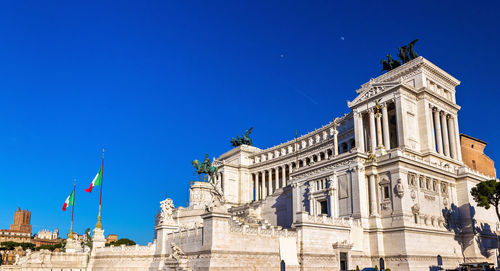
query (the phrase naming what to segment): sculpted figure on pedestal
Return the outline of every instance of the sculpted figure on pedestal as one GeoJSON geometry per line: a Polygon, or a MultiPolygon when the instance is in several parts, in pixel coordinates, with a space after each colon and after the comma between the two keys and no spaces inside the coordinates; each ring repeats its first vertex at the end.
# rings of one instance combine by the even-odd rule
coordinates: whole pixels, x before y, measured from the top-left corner
{"type": "Polygon", "coordinates": [[[198,173],[201,182],[201,176],[202,174],[206,174],[204,178],[205,181],[207,181],[207,176],[210,177],[208,181],[214,183],[217,175],[217,168],[216,166],[212,166],[212,164],[210,161],[208,154],[205,154],[205,158],[203,162],[201,163],[197,160],[192,160],[192,164],[195,169],[195,173],[193,173],[193,175],[197,173],[198,173]]]}
{"type": "Polygon", "coordinates": [[[176,244],[172,242],[171,245],[172,253],[171,251],[170,257],[173,259],[178,260],[185,257],[185,254],[176,244]]]}
{"type": "Polygon", "coordinates": [[[175,207],[174,206],[172,199],[168,198],[160,202],[161,213],[160,214],[160,223],[168,221],[173,221],[173,211],[175,207]]]}

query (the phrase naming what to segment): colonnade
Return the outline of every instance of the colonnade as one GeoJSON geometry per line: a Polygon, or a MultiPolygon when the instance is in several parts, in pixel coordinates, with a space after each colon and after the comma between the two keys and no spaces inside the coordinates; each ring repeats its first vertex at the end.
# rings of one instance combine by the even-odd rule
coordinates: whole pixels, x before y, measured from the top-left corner
{"type": "Polygon", "coordinates": [[[289,178],[290,172],[292,168],[292,163],[291,163],[260,171],[253,174],[253,186],[251,198],[255,200],[261,200],[274,193],[276,190],[286,186],[289,184],[289,178]]]}
{"type": "MultiPolygon", "coordinates": [[[[367,109],[368,115],[368,126],[366,129],[369,140],[366,141],[370,148],[362,148],[374,154],[377,148],[384,148],[387,150],[391,149],[390,142],[389,120],[388,107],[388,103],[384,103],[380,105],[381,112],[377,112],[377,108],[375,107],[367,109]]],[[[358,120],[359,124],[354,124],[361,128],[359,133],[358,138],[360,144],[364,144],[365,142],[363,130],[363,112],[360,112],[358,120]]]]}
{"type": "Polygon", "coordinates": [[[287,186],[289,183],[289,176],[293,168],[299,168],[310,165],[316,162],[331,158],[333,156],[339,156],[338,131],[334,125],[332,129],[333,139],[333,146],[316,153],[310,154],[306,156],[303,156],[295,162],[288,163],[268,169],[261,170],[252,174],[253,182],[252,181],[253,186],[251,190],[250,198],[253,200],[261,200],[274,193],[275,190],[287,186]]]}
{"type": "Polygon", "coordinates": [[[435,151],[442,155],[450,157],[454,159],[458,159],[457,143],[456,136],[456,120],[451,115],[440,109],[434,106],[432,109],[434,129],[434,133],[435,151]]]}

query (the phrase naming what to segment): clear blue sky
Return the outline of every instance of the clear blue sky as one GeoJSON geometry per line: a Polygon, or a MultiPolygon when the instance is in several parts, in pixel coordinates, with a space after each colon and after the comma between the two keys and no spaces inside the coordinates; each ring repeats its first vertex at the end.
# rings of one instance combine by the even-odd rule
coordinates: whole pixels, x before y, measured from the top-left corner
{"type": "Polygon", "coordinates": [[[0,228],[9,228],[17,206],[32,211],[33,234],[44,228],[52,230],[58,226],[64,235],[69,231],[70,212],[62,212],[61,207],[73,184],[73,178],[78,178],[75,218],[75,230],[80,233],[96,224],[98,193],[87,194],[82,190],[89,184],[99,168],[102,147],[107,147],[103,185],[103,223],[106,233],[115,233],[145,244],[153,239],[154,216],[166,192],[178,206],[186,203],[186,182],[193,178],[191,159],[202,159],[206,152],[215,157],[230,149],[229,138],[252,126],[256,147],[269,147],[293,138],[297,128],[301,134],[314,129],[349,111],[345,101],[354,99],[356,89],[371,78],[381,74],[380,60],[388,53],[396,55],[398,47],[416,38],[420,39],[415,48],[417,52],[462,81],[457,90],[457,103],[463,107],[459,114],[460,131],[489,142],[487,153],[494,159],[500,158],[499,124],[497,111],[500,94],[498,79],[500,72],[498,1],[469,3],[453,1],[358,2],[352,1],[31,1],[3,1],[0,5],[0,165],[0,228]]]}

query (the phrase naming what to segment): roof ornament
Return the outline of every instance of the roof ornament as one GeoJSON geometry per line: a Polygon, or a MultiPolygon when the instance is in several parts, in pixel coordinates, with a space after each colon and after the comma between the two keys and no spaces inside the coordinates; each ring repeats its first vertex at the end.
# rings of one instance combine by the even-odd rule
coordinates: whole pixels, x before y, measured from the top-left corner
{"type": "Polygon", "coordinates": [[[247,145],[252,146],[253,144],[252,139],[251,141],[250,135],[252,131],[253,128],[249,128],[249,129],[245,131],[245,133],[240,137],[239,135],[235,136],[238,138],[236,139],[233,137],[230,142],[231,143],[233,147],[237,147],[241,145],[247,145]]]}
{"type": "Polygon", "coordinates": [[[398,48],[399,53],[398,54],[400,61],[398,60],[394,60],[390,54],[387,55],[387,60],[384,59],[380,62],[383,66],[383,70],[389,71],[398,67],[401,65],[406,63],[418,57],[418,55],[414,50],[414,46],[417,41],[418,43],[418,39],[415,39],[407,45],[402,46],[398,48]]]}

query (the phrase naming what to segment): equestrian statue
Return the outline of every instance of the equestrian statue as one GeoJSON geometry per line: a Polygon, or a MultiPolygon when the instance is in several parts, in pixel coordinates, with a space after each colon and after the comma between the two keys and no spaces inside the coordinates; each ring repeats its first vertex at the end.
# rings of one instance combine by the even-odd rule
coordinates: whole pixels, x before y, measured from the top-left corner
{"type": "Polygon", "coordinates": [[[205,154],[205,158],[203,162],[201,164],[198,160],[194,160],[193,159],[192,164],[195,169],[195,173],[194,171],[193,175],[197,173],[198,173],[201,182],[201,177],[203,174],[207,174],[204,176],[204,180],[207,181],[207,177],[209,177],[209,182],[215,182],[215,180],[217,173],[217,167],[212,165],[209,158],[208,154],[205,154]]]}

